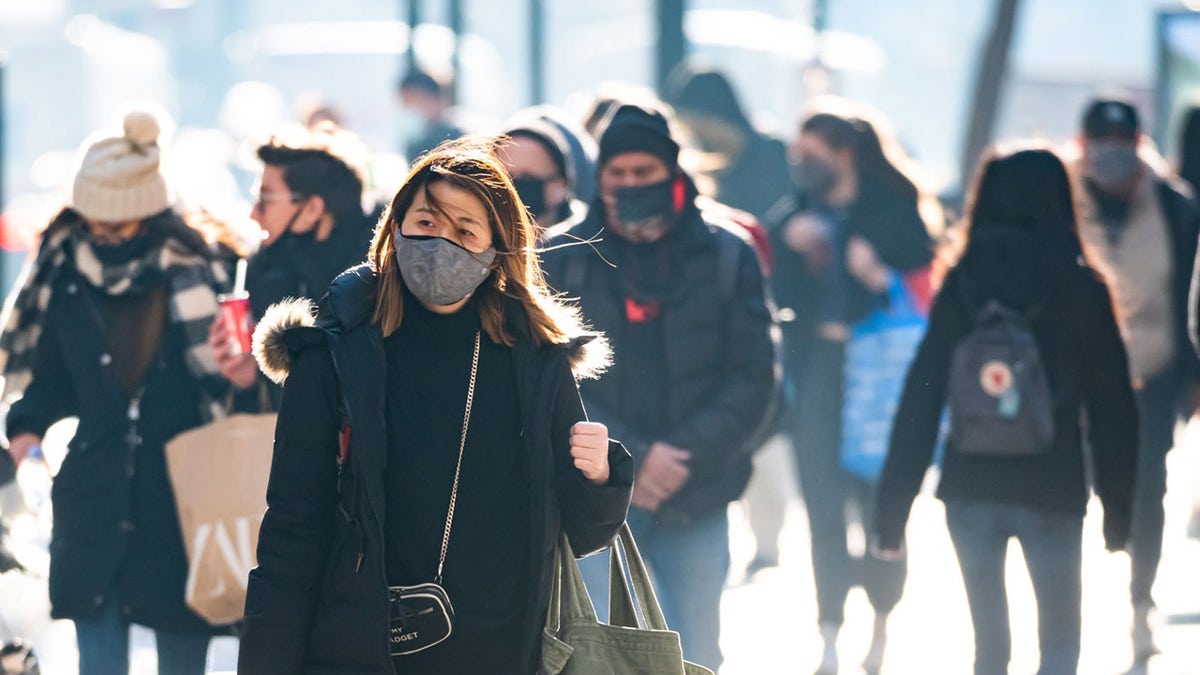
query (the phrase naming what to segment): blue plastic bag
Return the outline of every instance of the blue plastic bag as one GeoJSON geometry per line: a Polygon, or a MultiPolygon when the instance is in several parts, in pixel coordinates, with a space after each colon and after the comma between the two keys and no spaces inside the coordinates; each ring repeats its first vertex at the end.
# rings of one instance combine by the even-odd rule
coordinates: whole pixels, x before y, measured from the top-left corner
{"type": "Polygon", "coordinates": [[[852,326],[846,349],[840,458],[842,467],[851,474],[872,483],[877,482],[886,458],[893,420],[901,397],[908,370],[927,329],[927,316],[920,310],[900,275],[893,272],[890,279],[887,304],[878,308],[860,322],[852,326]]]}

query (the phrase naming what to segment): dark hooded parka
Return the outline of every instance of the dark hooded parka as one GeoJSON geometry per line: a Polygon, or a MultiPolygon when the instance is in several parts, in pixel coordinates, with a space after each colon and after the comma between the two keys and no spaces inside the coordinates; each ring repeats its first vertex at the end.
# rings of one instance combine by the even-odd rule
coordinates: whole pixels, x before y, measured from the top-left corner
{"type": "MultiPolygon", "coordinates": [[[[282,305],[268,314],[259,330],[266,336],[259,358],[265,371],[286,379],[276,436],[274,457],[258,551],[258,566],[250,576],[238,672],[252,675],[301,673],[357,675],[394,673],[388,647],[388,553],[395,544],[385,540],[387,507],[406,496],[388,492],[385,478],[389,444],[385,409],[388,367],[383,332],[372,320],[377,276],[368,266],[359,266],[336,279],[314,323],[310,305],[282,305]],[[339,465],[339,432],[348,425],[348,459],[339,465]]],[[[624,521],[632,488],[632,461],[620,443],[610,443],[610,479],[603,487],[592,484],[574,467],[570,454],[569,428],[585,418],[573,372],[583,373],[597,343],[578,338],[565,345],[535,346],[520,304],[506,308],[506,319],[516,341],[511,351],[520,411],[521,438],[528,474],[528,578],[514,581],[528,587],[520,634],[530,673],[539,648],[559,532],[565,530],[577,555],[606,547],[624,521]]]]}

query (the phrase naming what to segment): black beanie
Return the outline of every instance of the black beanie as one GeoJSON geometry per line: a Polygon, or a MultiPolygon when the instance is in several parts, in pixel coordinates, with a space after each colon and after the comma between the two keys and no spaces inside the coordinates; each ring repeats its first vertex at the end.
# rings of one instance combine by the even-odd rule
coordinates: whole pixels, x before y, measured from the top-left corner
{"type": "Polygon", "coordinates": [[[599,140],[598,166],[602,166],[615,156],[627,152],[646,152],[659,158],[672,170],[676,169],[680,147],[671,137],[669,127],[666,117],[656,110],[632,104],[623,104],[611,111],[603,122],[599,140]]]}

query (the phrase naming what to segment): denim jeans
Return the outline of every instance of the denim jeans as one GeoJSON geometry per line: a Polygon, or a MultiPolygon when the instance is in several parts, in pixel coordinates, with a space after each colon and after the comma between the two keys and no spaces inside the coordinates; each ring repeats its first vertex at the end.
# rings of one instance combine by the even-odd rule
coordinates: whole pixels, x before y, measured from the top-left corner
{"type": "Polygon", "coordinates": [[[1164,520],[1164,499],[1166,491],[1166,454],[1173,447],[1181,380],[1172,373],[1146,381],[1146,386],[1136,392],[1139,421],[1139,441],[1137,467],[1133,499],[1129,551],[1131,563],[1131,600],[1134,605],[1153,605],[1151,591],[1156,578],[1162,551],[1164,520]]]}
{"type": "Polygon", "coordinates": [[[1033,510],[1023,506],[993,502],[949,500],[945,504],[948,529],[959,560],[975,634],[975,675],[1002,675],[1007,673],[1011,650],[1010,630],[1005,582],[1005,560],[1009,538],[1015,537],[1021,545],[1037,602],[1039,643],[1041,659],[1038,675],[1066,675],[1076,673],[1080,650],[1082,516],[1033,510]]]}
{"type": "MultiPolygon", "coordinates": [[[[651,512],[634,507],[629,510],[628,523],[653,579],[655,590],[670,629],[679,632],[685,658],[716,671],[723,660],[719,645],[720,629],[720,601],[729,567],[729,546],[727,513],[722,509],[684,526],[660,524],[651,512]]],[[[606,550],[579,561],[580,569],[601,622],[608,619],[609,556],[606,550]]]]}
{"type": "MultiPolygon", "coordinates": [[[[130,624],[122,615],[120,602],[115,594],[111,594],[98,616],[75,620],[79,660],[79,675],[128,675],[130,656],[129,632],[130,624]]],[[[208,647],[210,636],[201,634],[174,634],[156,631],[155,636],[157,646],[159,675],[202,675],[205,671],[208,647]]]]}

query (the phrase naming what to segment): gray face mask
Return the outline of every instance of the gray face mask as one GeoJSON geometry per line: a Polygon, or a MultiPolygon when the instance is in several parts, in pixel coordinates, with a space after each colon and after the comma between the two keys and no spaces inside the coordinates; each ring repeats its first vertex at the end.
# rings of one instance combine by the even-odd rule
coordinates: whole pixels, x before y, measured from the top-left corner
{"type": "Polygon", "coordinates": [[[1112,189],[1121,188],[1129,184],[1138,170],[1139,162],[1135,145],[1127,141],[1115,140],[1096,140],[1089,143],[1088,149],[1091,177],[1101,188],[1112,189]]]}
{"type": "Polygon", "coordinates": [[[437,306],[452,305],[473,293],[488,276],[497,253],[494,246],[481,253],[474,253],[448,240],[437,237],[408,237],[396,233],[394,240],[396,258],[404,283],[417,299],[426,305],[437,306]]]}

